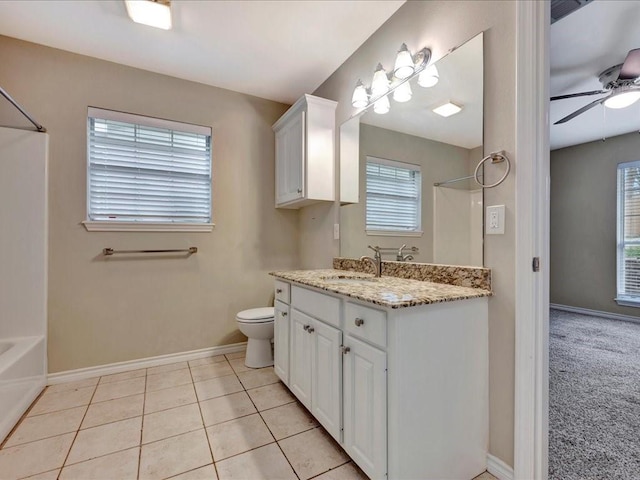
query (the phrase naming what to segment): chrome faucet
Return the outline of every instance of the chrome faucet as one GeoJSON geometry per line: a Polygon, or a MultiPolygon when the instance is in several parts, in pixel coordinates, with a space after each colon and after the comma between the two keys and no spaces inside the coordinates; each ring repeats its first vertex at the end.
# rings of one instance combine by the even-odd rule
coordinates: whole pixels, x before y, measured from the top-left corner
{"type": "Polygon", "coordinates": [[[375,272],[375,277],[381,277],[382,269],[382,258],[379,246],[373,247],[369,245],[368,248],[372,249],[375,253],[374,257],[366,256],[362,256],[359,261],[368,261],[374,266],[375,272]]]}
{"type": "MultiPolygon", "coordinates": [[[[396,257],[396,261],[401,262],[409,261],[414,260],[414,256],[410,254],[404,255],[403,254],[403,249],[405,249],[407,244],[403,244],[399,249],[396,257]]],[[[411,251],[415,251],[415,247],[411,247],[411,251]]]]}

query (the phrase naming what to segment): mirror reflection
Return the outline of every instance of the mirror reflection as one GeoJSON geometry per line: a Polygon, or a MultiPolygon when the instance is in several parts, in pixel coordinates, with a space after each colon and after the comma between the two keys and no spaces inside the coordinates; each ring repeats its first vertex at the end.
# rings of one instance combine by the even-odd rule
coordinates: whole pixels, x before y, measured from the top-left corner
{"type": "Polygon", "coordinates": [[[389,93],[390,107],[386,114],[375,113],[373,108],[345,122],[340,128],[341,160],[348,155],[357,155],[359,168],[358,202],[340,206],[341,256],[355,258],[367,254],[367,244],[386,248],[383,259],[445,264],[482,266],[483,260],[483,224],[482,191],[472,178],[476,166],[483,156],[482,140],[483,128],[483,38],[480,34],[438,61],[429,73],[436,78],[428,82],[418,77],[412,79],[400,94],[389,93]],[[402,252],[396,251],[405,244],[402,252]]]}

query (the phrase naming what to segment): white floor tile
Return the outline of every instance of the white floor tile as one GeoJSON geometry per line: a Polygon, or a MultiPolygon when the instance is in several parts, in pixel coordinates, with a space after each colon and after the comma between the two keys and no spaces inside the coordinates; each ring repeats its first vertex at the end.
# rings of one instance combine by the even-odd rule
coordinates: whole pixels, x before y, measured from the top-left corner
{"type": "Polygon", "coordinates": [[[8,479],[14,479],[26,477],[62,467],[65,458],[72,444],[75,434],[71,433],[8,448],[0,449],[0,470],[3,480],[8,479]]]}
{"type": "Polygon", "coordinates": [[[58,476],[60,472],[60,469],[56,469],[50,471],[39,474],[32,476],[27,477],[23,480],[57,480],[58,476]]]}
{"type": "Polygon", "coordinates": [[[295,398],[285,385],[280,382],[248,390],[247,392],[259,411],[265,410],[287,404],[295,401],[295,398]]]}
{"type": "Polygon", "coordinates": [[[293,470],[277,445],[274,443],[221,461],[216,463],[218,474],[220,480],[271,480],[275,479],[282,480],[296,480],[297,478],[293,470]]]}
{"type": "Polygon", "coordinates": [[[189,367],[188,366],[187,362],[179,362],[175,363],[163,365],[147,368],[147,374],[150,375],[161,373],[164,373],[177,370],[181,370],[189,367]]]}
{"type": "Polygon", "coordinates": [[[100,377],[100,384],[111,383],[119,381],[142,377],[146,376],[146,369],[138,369],[136,370],[128,371],[110,375],[100,377]]]}
{"type": "Polygon", "coordinates": [[[139,394],[97,403],[93,403],[89,406],[81,427],[83,429],[93,427],[142,415],[143,411],[144,394],[139,394]]]}
{"type": "Polygon", "coordinates": [[[177,370],[167,372],[155,374],[147,376],[147,384],[146,391],[150,392],[186,384],[191,384],[192,382],[191,376],[188,368],[177,370]]]}
{"type": "Polygon", "coordinates": [[[196,394],[200,403],[204,400],[243,391],[243,386],[235,375],[228,375],[230,376],[219,377],[195,383],[196,394]]]}
{"type": "Polygon", "coordinates": [[[197,402],[195,391],[193,384],[187,384],[152,392],[147,392],[145,399],[145,414],[159,411],[197,402]]]}
{"type": "Polygon", "coordinates": [[[88,405],[96,387],[87,387],[68,391],[46,391],[38,400],[27,416],[32,416],[80,406],[88,405]]]}
{"type": "Polygon", "coordinates": [[[51,385],[47,387],[47,392],[56,393],[64,391],[75,390],[88,387],[95,387],[98,383],[100,377],[96,377],[88,379],[63,383],[51,385]]]}
{"type": "Polygon", "coordinates": [[[250,415],[206,428],[214,459],[217,461],[245,452],[264,445],[275,442],[275,440],[269,431],[261,417],[257,414],[250,415]]]}
{"type": "Polygon", "coordinates": [[[170,480],[217,480],[217,476],[215,467],[211,464],[178,475],[170,478],[170,480]]]}
{"type": "Polygon", "coordinates": [[[218,397],[201,402],[200,406],[205,424],[205,426],[209,426],[227,421],[258,412],[245,391],[234,394],[218,397]]]}
{"type": "Polygon", "coordinates": [[[242,358],[244,359],[246,355],[246,350],[242,350],[242,351],[230,353],[231,354],[225,354],[225,357],[229,360],[240,358],[242,358]]]}
{"type": "Polygon", "coordinates": [[[303,406],[296,402],[284,405],[273,409],[262,411],[261,414],[270,430],[277,440],[285,438],[314,428],[318,426],[317,422],[303,406]]]}
{"type": "Polygon", "coordinates": [[[237,374],[245,389],[250,389],[279,382],[280,380],[275,373],[272,366],[271,367],[243,372],[237,374]]]}
{"type": "Polygon", "coordinates": [[[225,361],[226,362],[219,362],[214,364],[191,367],[191,372],[194,382],[197,382],[213,378],[235,374],[229,363],[225,361]]]}
{"type": "Polygon", "coordinates": [[[139,377],[131,379],[123,380],[111,383],[99,384],[93,398],[92,403],[101,402],[143,393],[145,386],[145,377],[139,377]]]}
{"type": "Polygon", "coordinates": [[[245,363],[245,359],[246,358],[242,357],[241,358],[237,358],[229,360],[229,362],[235,373],[245,372],[247,371],[251,371],[252,369],[246,366],[245,363]]]}
{"type": "Polygon", "coordinates": [[[302,479],[308,479],[345,463],[350,460],[347,455],[329,435],[321,428],[317,428],[312,430],[287,438],[279,442],[280,447],[293,467],[297,475],[302,479]]]}
{"type": "Polygon", "coordinates": [[[143,423],[143,431],[142,440],[143,444],[152,442],[191,431],[202,429],[203,425],[199,407],[196,403],[150,414],[144,416],[143,423]]]}
{"type": "Polygon", "coordinates": [[[18,427],[5,444],[5,448],[42,439],[76,431],[79,426],[87,407],[82,406],[70,409],[24,418],[18,427]]]}
{"type": "Polygon", "coordinates": [[[212,459],[205,431],[203,429],[141,446],[142,447],[139,480],[162,479],[192,470],[212,463],[212,459]]]}
{"type": "Polygon", "coordinates": [[[323,474],[314,478],[314,480],[370,480],[352,461],[346,464],[333,469],[323,474]]]}
{"type": "Polygon", "coordinates": [[[142,416],[130,419],[124,420],[79,431],[69,454],[66,465],[77,463],[119,451],[131,448],[139,445],[142,422],[142,416]]]}
{"type": "Polygon", "coordinates": [[[138,472],[139,448],[137,447],[72,465],[66,466],[63,469],[58,480],[136,480],[138,472]]]}
{"type": "Polygon", "coordinates": [[[225,362],[227,358],[223,355],[216,355],[218,356],[207,357],[190,361],[188,362],[190,367],[202,366],[203,365],[208,365],[220,362],[225,362]]]}

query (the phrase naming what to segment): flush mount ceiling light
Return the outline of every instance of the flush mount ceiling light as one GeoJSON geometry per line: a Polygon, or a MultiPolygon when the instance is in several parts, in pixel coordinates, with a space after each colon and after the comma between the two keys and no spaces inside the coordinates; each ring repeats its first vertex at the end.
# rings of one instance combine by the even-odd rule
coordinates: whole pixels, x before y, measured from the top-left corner
{"type": "Polygon", "coordinates": [[[167,30],[171,29],[172,25],[171,16],[170,0],[125,0],[126,9],[129,16],[134,22],[162,29],[167,30]]]}
{"type": "Polygon", "coordinates": [[[359,113],[373,106],[376,113],[387,113],[390,108],[390,103],[386,95],[394,91],[394,100],[398,102],[405,102],[411,99],[412,92],[408,82],[426,69],[431,57],[431,51],[425,47],[412,56],[405,43],[403,43],[398,53],[392,73],[387,73],[381,64],[377,65],[370,88],[365,87],[360,79],[358,80],[352,95],[352,106],[359,109],[359,113]]]}
{"type": "Polygon", "coordinates": [[[455,114],[460,112],[462,110],[462,106],[457,105],[451,102],[448,102],[444,104],[437,107],[432,110],[435,113],[444,117],[448,117],[455,114]]]}

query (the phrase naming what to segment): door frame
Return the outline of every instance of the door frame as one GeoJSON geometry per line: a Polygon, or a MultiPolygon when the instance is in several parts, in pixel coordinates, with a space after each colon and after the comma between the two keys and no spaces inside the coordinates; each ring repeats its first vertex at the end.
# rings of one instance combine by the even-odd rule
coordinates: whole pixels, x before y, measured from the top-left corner
{"type": "Polygon", "coordinates": [[[548,339],[549,285],[549,96],[549,57],[550,1],[519,0],[516,9],[516,144],[517,163],[516,174],[516,286],[515,331],[514,466],[514,478],[525,480],[546,480],[548,475],[548,339]],[[539,258],[539,272],[533,272],[532,263],[534,256],[539,258]]]}

